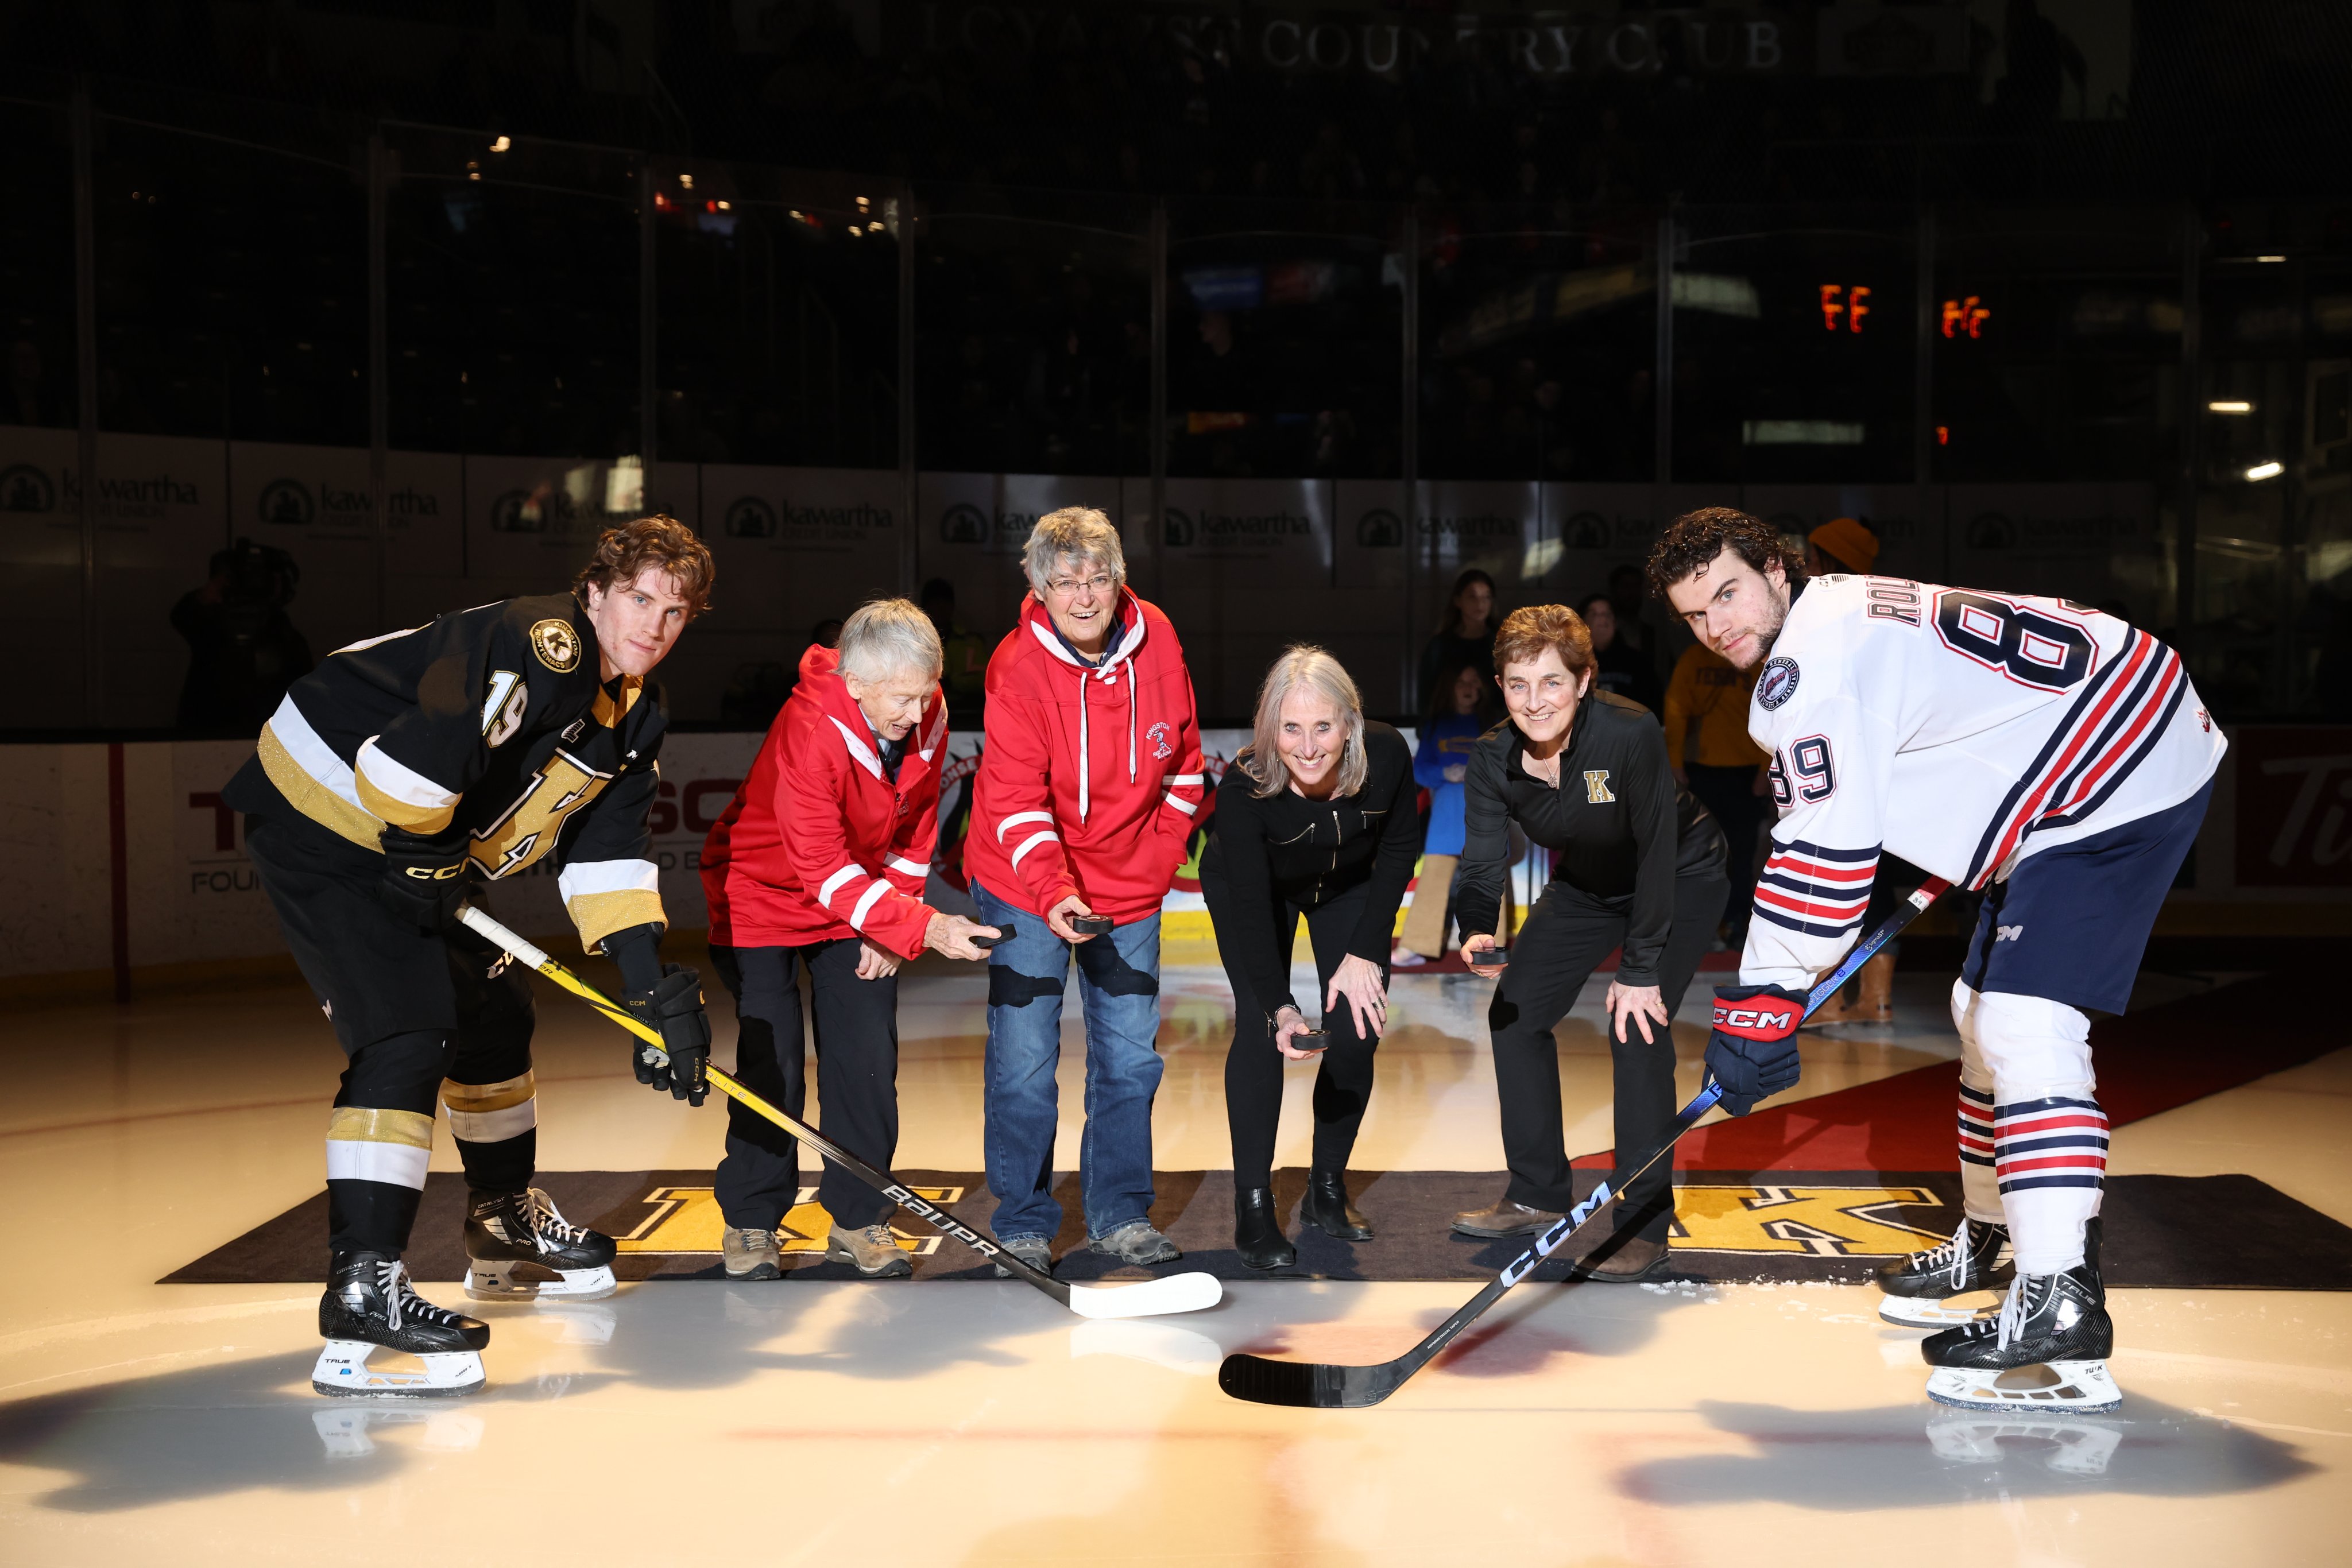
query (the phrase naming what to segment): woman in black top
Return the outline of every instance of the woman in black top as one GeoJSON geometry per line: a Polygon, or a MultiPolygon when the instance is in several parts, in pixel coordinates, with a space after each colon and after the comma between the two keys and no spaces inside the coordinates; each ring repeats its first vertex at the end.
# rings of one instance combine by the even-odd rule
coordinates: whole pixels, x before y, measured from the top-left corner
{"type": "MultiPolygon", "coordinates": [[[[1613,1062],[1615,1145],[1621,1157],[1656,1141],[1675,1112],[1671,1019],[1711,940],[1727,888],[1723,833],[1671,771],[1661,726],[1645,708],[1596,688],[1590,631],[1564,605],[1516,611],[1497,634],[1496,662],[1510,720],[1484,736],[1471,755],[1465,782],[1465,843],[1457,883],[1464,957],[1475,974],[1501,977],[1488,1013],[1510,1184],[1495,1207],[1456,1216],[1454,1230],[1479,1237],[1528,1234],[1573,1205],[1553,1027],[1568,1013],[1597,964],[1622,944],[1621,964],[1607,991],[1608,1030],[1613,1062]],[[1507,969],[1479,963],[1491,947],[1512,822],[1555,856],[1553,874],[1517,936],[1507,969]]],[[[1671,1173],[1663,1163],[1627,1188],[1613,1236],[1588,1254],[1580,1277],[1624,1282],[1647,1278],[1664,1265],[1672,1211],[1671,1173]]]]}
{"type": "Polygon", "coordinates": [[[1490,574],[1474,567],[1461,572],[1455,580],[1438,629],[1423,648],[1419,664],[1418,699],[1424,706],[1433,702],[1444,673],[1466,663],[1475,663],[1482,670],[1490,666],[1496,631],[1496,591],[1490,574]]]}
{"type": "Polygon", "coordinates": [[[1253,740],[1220,780],[1200,878],[1234,998],[1235,1028],[1224,1074],[1235,1183],[1236,1245],[1244,1264],[1260,1270],[1287,1266],[1296,1260],[1272,1201],[1271,1175],[1285,1062],[1322,1056],[1313,1093],[1314,1150],[1302,1218],[1340,1240],[1370,1239],[1372,1230],[1349,1203],[1343,1176],[1373,1082],[1373,1054],[1385,1026],[1391,935],[1423,842],[1410,747],[1392,727],[1365,720],[1357,687],[1338,662],[1320,649],[1296,645],[1279,656],[1260,690],[1253,740]],[[1310,1027],[1289,989],[1292,946],[1299,916],[1308,924],[1328,1045],[1295,1043],[1310,1027]]]}

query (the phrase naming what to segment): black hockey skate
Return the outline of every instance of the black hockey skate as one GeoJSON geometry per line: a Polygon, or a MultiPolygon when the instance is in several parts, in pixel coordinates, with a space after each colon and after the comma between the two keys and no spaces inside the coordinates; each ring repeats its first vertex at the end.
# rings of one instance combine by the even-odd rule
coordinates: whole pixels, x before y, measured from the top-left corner
{"type": "Polygon", "coordinates": [[[2113,1331],[2094,1253],[2084,1264],[2061,1274],[2017,1275],[1999,1312],[1932,1335],[1922,1343],[1923,1357],[1935,1370],[1927,1385],[1931,1399],[1958,1408],[1980,1411],[2026,1410],[2095,1413],[2116,1409],[2121,1395],[2105,1364],[2113,1349],[2113,1331]]]}
{"type": "Polygon", "coordinates": [[[429,1302],[413,1293],[402,1260],[386,1253],[358,1251],[336,1256],[320,1308],[320,1331],[326,1343],[313,1373],[314,1390],[332,1396],[437,1397],[471,1394],[483,1386],[484,1374],[478,1354],[490,1339],[488,1325],[429,1302]],[[368,1358],[380,1347],[417,1356],[423,1371],[371,1370],[368,1358]]]}
{"type": "Polygon", "coordinates": [[[617,1252],[612,1238],[566,1222],[544,1192],[534,1187],[525,1192],[475,1196],[464,1232],[470,1266],[465,1285],[468,1296],[481,1301],[590,1301],[612,1294],[617,1287],[611,1265],[617,1252]]]}
{"type": "Polygon", "coordinates": [[[1878,1312],[1883,1321],[1899,1325],[1938,1328],[1966,1323],[1983,1314],[1984,1307],[1946,1304],[1954,1298],[2004,1287],[2012,1276],[2008,1259],[2009,1233],[2004,1226],[1966,1218],[1953,1237],[1929,1250],[1915,1253],[1877,1271],[1874,1280],[1883,1294],[1878,1312]]]}

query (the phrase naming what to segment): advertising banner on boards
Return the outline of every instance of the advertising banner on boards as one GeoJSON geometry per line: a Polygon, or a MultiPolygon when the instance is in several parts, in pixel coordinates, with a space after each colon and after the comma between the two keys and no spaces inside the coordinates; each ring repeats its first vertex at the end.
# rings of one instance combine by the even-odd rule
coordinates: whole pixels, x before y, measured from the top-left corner
{"type": "Polygon", "coordinates": [[[667,513],[701,532],[698,468],[691,465],[658,465],[649,475],[632,460],[551,459],[469,456],[465,461],[467,561],[469,575],[506,586],[507,592],[541,592],[569,581],[604,528],[654,512],[667,513]]]}
{"type": "MultiPolygon", "coordinates": [[[[1183,643],[1200,710],[1205,717],[1235,717],[1248,713],[1265,669],[1280,648],[1307,634],[1305,595],[1326,606],[1333,585],[1333,484],[1326,479],[1251,480],[1171,479],[1167,482],[1160,545],[1162,601],[1183,643]]],[[[1318,634],[1330,617],[1317,611],[1312,626],[1318,634]]],[[[1334,652],[1348,658],[1333,637],[1334,652]]]]}
{"type": "MultiPolygon", "coordinates": [[[[16,629],[38,646],[79,652],[84,639],[82,531],[78,486],[68,500],[69,482],[77,486],[78,436],[75,431],[0,425],[0,559],[21,595],[16,629]]],[[[63,678],[62,669],[46,682],[28,683],[19,689],[20,723],[36,728],[81,722],[85,699],[78,655],[72,662],[73,679],[63,678]]]]}
{"type": "MultiPolygon", "coordinates": [[[[169,726],[176,714],[180,686],[189,663],[186,646],[171,623],[171,610],[183,595],[205,586],[212,557],[229,541],[222,443],[171,437],[101,434],[99,443],[97,562],[100,666],[104,695],[101,723],[126,727],[169,726]]],[[[70,477],[61,488],[61,505],[78,509],[80,497],[70,477]]]]}
{"type": "MultiPolygon", "coordinates": [[[[1122,483],[1117,476],[1076,476],[941,472],[922,474],[919,484],[920,522],[917,543],[918,582],[942,578],[954,587],[960,622],[991,642],[1011,628],[1026,586],[1020,555],[1039,517],[1067,506],[1097,508],[1116,522],[1122,518],[1122,483]]],[[[1122,526],[1123,542],[1131,557],[1139,553],[1122,526]]]]}

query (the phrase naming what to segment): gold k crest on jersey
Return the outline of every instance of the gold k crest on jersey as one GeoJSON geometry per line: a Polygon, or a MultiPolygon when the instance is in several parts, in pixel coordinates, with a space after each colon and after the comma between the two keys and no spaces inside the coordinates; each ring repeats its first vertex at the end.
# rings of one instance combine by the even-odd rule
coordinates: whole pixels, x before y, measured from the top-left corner
{"type": "Polygon", "coordinates": [[[560,674],[568,673],[577,665],[581,655],[580,642],[572,625],[565,620],[551,618],[537,622],[530,630],[530,641],[537,658],[550,669],[560,674]]]}

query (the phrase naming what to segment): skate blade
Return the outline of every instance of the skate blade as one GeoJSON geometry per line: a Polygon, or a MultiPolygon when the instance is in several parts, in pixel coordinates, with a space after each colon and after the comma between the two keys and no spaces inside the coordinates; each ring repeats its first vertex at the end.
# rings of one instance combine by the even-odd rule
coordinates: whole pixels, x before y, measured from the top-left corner
{"type": "Polygon", "coordinates": [[[429,1398],[459,1396],[479,1391],[486,1378],[478,1351],[424,1354],[414,1357],[421,1369],[370,1368],[370,1356],[384,1348],[366,1342],[329,1341],[314,1367],[312,1384],[315,1392],[332,1397],[429,1398]]]}
{"type": "Polygon", "coordinates": [[[1881,1321],[1898,1326],[1939,1329],[1964,1324],[1998,1311],[2000,1298],[1994,1292],[1971,1292],[1969,1296],[1950,1298],[1914,1298],[1883,1295],[1877,1312],[1881,1321]]]}
{"type": "Polygon", "coordinates": [[[552,1270],[539,1265],[484,1263],[478,1260],[470,1265],[464,1286],[467,1296],[476,1300],[499,1301],[589,1301],[614,1294],[618,1284],[610,1266],[572,1270],[552,1270]],[[549,1279],[525,1279],[518,1276],[519,1268],[526,1266],[554,1275],[549,1279]]]}
{"type": "Polygon", "coordinates": [[[1926,1391],[1935,1402],[1963,1410],[2013,1412],[2022,1410],[2094,1415],[2114,1410],[2120,1406],[2120,1392],[2103,1361],[2058,1361],[2003,1370],[1958,1367],[1937,1368],[1928,1379],[1926,1391]]]}

